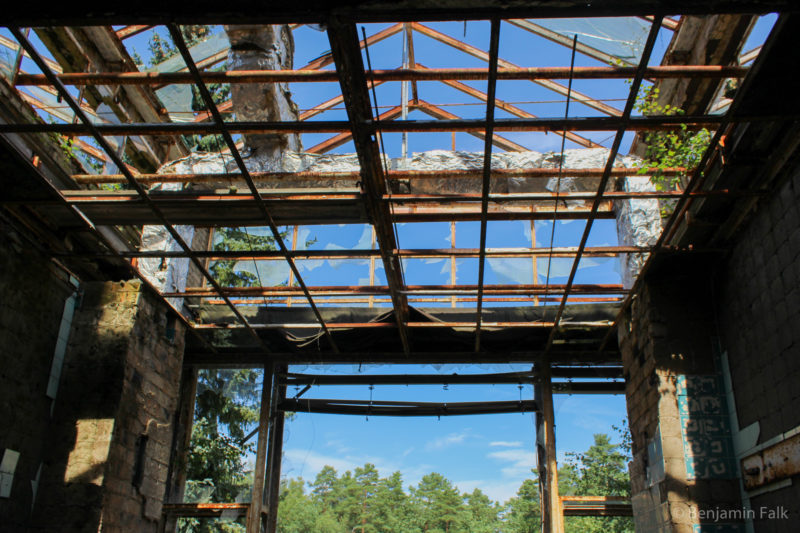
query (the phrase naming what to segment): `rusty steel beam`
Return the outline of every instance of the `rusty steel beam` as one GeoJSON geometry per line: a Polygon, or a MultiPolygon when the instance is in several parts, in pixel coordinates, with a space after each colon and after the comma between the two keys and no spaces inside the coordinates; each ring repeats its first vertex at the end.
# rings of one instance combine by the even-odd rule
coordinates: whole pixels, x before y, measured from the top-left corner
{"type": "MultiPolygon", "coordinates": [[[[322,154],[327,152],[353,140],[353,136],[352,132],[343,132],[317,144],[306,150],[308,152],[322,154]]],[[[400,116],[402,111],[401,106],[396,106],[378,115],[379,120],[392,120],[400,116]]],[[[340,95],[339,99],[344,99],[340,95]]]]}
{"type": "MultiPolygon", "coordinates": [[[[557,129],[571,131],[616,131],[622,123],[619,117],[575,117],[571,118],[495,119],[495,131],[553,131],[557,129]]],[[[226,130],[232,133],[250,134],[259,133],[339,133],[348,131],[349,122],[331,120],[327,121],[251,122],[225,122],[226,130]]],[[[720,115],[632,116],[626,124],[627,131],[674,131],[686,128],[690,130],[716,129],[723,119],[720,115]]],[[[102,135],[160,135],[211,134],[217,131],[212,123],[130,123],[117,125],[108,124],[92,126],[102,135]]],[[[379,125],[382,132],[451,132],[455,131],[472,132],[482,132],[485,128],[485,121],[478,119],[424,121],[418,120],[392,121],[379,125]]],[[[0,124],[0,133],[29,133],[50,132],[75,135],[85,135],[90,133],[89,127],[84,124],[42,124],[0,124]]],[[[788,119],[799,118],[795,113],[779,117],[772,115],[757,115],[737,116],[737,122],[763,122],[779,118],[788,119]]],[[[373,120],[365,119],[358,124],[369,132],[379,129],[373,120]]]]}
{"type": "MultiPolygon", "coordinates": [[[[413,36],[413,30],[410,24],[406,23],[404,25],[404,29],[408,46],[408,62],[410,67],[413,68],[417,66],[414,47],[413,36]]],[[[411,82],[412,88],[412,99],[416,104],[419,100],[417,81],[415,80],[411,82]]]]}
{"type": "MultiPolygon", "coordinates": [[[[486,102],[487,94],[468,85],[452,80],[443,80],[443,83],[459,91],[469,95],[481,101],[486,102]]],[[[496,107],[520,118],[537,118],[536,116],[502,100],[495,98],[495,103],[496,107]]],[[[588,148],[595,148],[601,146],[592,141],[571,132],[567,132],[567,137],[575,143],[588,148]]],[[[427,68],[420,64],[416,64],[420,68],[427,68]]],[[[556,131],[557,135],[563,132],[556,131]]]]}
{"type": "MultiPolygon", "coordinates": [[[[391,304],[389,296],[377,296],[372,295],[363,297],[317,297],[316,301],[334,305],[351,304],[378,304],[382,303],[391,304]]],[[[284,305],[288,307],[292,304],[297,305],[297,298],[293,296],[285,296],[281,297],[261,297],[256,300],[250,299],[230,299],[237,305],[259,307],[265,305],[284,305]]],[[[500,303],[520,302],[527,305],[538,302],[561,302],[559,297],[523,296],[501,297],[487,296],[482,301],[500,303]]],[[[444,297],[426,297],[408,296],[408,301],[415,303],[467,303],[473,303],[477,302],[477,297],[448,296],[444,297]]],[[[590,297],[570,296],[569,301],[573,303],[622,303],[623,295],[612,297],[590,297]]],[[[204,300],[204,304],[223,305],[223,301],[209,298],[204,300]]]]}
{"type": "MultiPolygon", "coordinates": [[[[121,85],[151,85],[194,84],[191,72],[138,72],[84,72],[59,74],[58,79],[66,86],[121,85]]],[[[201,78],[205,83],[248,84],[254,83],[333,82],[338,79],[335,70],[237,70],[233,71],[201,71],[201,78]]],[[[489,74],[488,70],[483,68],[429,68],[425,69],[408,67],[388,70],[373,70],[370,79],[383,82],[401,81],[486,80],[489,74]]],[[[649,67],[645,70],[646,77],[652,79],[675,78],[743,78],[747,73],[749,67],[712,65],[665,65],[649,67]]],[[[569,77],[569,67],[520,67],[501,60],[504,66],[498,69],[497,80],[522,80],[537,83],[562,94],[561,85],[549,81],[569,77]]],[[[603,67],[575,67],[575,79],[631,79],[635,73],[635,67],[619,66],[603,67]]],[[[46,86],[51,85],[47,78],[40,74],[20,74],[15,84],[19,86],[46,86]]],[[[582,94],[579,101],[613,116],[618,116],[619,112],[611,113],[614,108],[582,94]]],[[[488,57],[483,51],[480,58],[488,57]]],[[[469,50],[474,50],[468,45],[464,45],[469,50]]]]}
{"type": "Polygon", "coordinates": [[[149,29],[154,26],[148,25],[131,25],[115,31],[115,33],[118,39],[123,40],[127,38],[132,37],[149,29]]]}
{"type": "MultiPolygon", "coordinates": [[[[246,182],[251,193],[257,201],[259,211],[272,233],[274,241],[283,253],[288,264],[295,277],[296,282],[306,297],[313,312],[328,340],[334,352],[338,352],[338,348],[308,290],[293,260],[288,254],[288,250],[281,236],[280,231],[269,212],[246,166],[230,133],[227,129],[224,121],[205,83],[202,79],[199,71],[184,40],[183,35],[177,24],[169,24],[168,29],[174,43],[195,81],[206,107],[212,112],[215,126],[223,137],[228,148],[236,163],[239,170],[246,182]]],[[[215,289],[219,286],[213,281],[215,289]]],[[[193,259],[199,263],[198,258],[193,259]]]]}
{"type": "MultiPolygon", "coordinates": [[[[428,416],[447,416],[534,412],[537,408],[536,402],[530,400],[516,401],[473,402],[460,403],[400,402],[345,400],[308,399],[289,399],[280,403],[278,408],[284,411],[365,416],[382,416],[405,417],[428,416]]],[[[358,526],[352,529],[357,530],[358,526]]]]}
{"type": "Polygon", "coordinates": [[[219,517],[225,515],[242,516],[247,514],[251,503],[164,503],[162,506],[163,513],[168,516],[183,517],[219,517]]]}
{"type": "MultiPolygon", "coordinates": [[[[387,38],[399,33],[403,30],[403,23],[397,23],[366,38],[366,39],[359,40],[359,48],[362,49],[367,46],[377,43],[387,38]]],[[[315,70],[334,63],[333,53],[329,52],[313,60],[303,67],[301,70],[315,70]]]]}
{"type": "MultiPolygon", "coordinates": [[[[662,27],[666,28],[670,30],[675,31],[680,27],[681,21],[673,19],[669,17],[663,17],[661,23],[662,27]]],[[[654,16],[649,15],[645,16],[641,16],[637,17],[652,23],[654,22],[654,16]]]]}
{"type": "MultiPolygon", "coordinates": [[[[446,120],[457,120],[461,118],[453,114],[423,100],[419,100],[413,107],[435,118],[446,120]]],[[[492,144],[504,150],[512,152],[522,152],[529,151],[527,148],[513,142],[501,136],[497,135],[492,137],[492,144]]],[[[485,141],[486,135],[480,132],[468,132],[474,136],[485,141]]]]}
{"type": "MultiPolygon", "coordinates": [[[[484,61],[488,62],[489,58],[485,52],[419,23],[416,22],[411,24],[415,30],[427,36],[484,61]]],[[[619,110],[581,93],[573,91],[572,98],[607,115],[614,116],[618,116],[621,114],[619,110]]],[[[530,80],[565,97],[567,93],[567,88],[560,84],[549,79],[530,80]]],[[[512,69],[521,68],[516,65],[504,60],[499,60],[499,67],[506,69],[512,69]]],[[[569,75],[569,68],[559,76],[565,80],[569,75]]]]}
{"type": "MultiPolygon", "coordinates": [[[[471,330],[475,328],[475,322],[437,322],[409,322],[403,323],[404,327],[415,329],[450,329],[455,328],[471,330]]],[[[353,323],[330,323],[329,327],[333,330],[366,329],[393,329],[398,328],[397,322],[357,322],[353,323]]],[[[484,327],[501,328],[536,329],[548,329],[553,327],[554,322],[484,322],[484,327]]],[[[318,323],[270,323],[266,324],[253,324],[253,328],[257,330],[304,329],[314,330],[319,328],[318,323]]],[[[577,329],[592,329],[605,330],[611,326],[611,321],[599,321],[597,322],[571,322],[564,327],[573,327],[577,329]]],[[[198,324],[194,326],[198,331],[231,330],[243,329],[245,326],[220,324],[198,324]]]]}
{"type": "MultiPolygon", "coordinates": [[[[198,183],[243,180],[241,173],[150,174],[136,174],[136,180],[143,184],[166,183],[198,183]]],[[[387,179],[401,180],[456,179],[481,177],[482,169],[403,170],[390,170],[386,174],[387,179]]],[[[311,182],[322,179],[358,180],[361,176],[359,171],[339,171],[325,172],[302,171],[298,172],[250,172],[251,177],[257,180],[307,179],[311,182]]],[[[499,179],[516,177],[535,178],[556,178],[559,172],[558,168],[531,167],[532,168],[503,169],[492,168],[492,179],[499,179]]],[[[675,176],[688,173],[692,170],[681,167],[672,167],[663,169],[653,168],[640,169],[624,167],[614,167],[611,171],[611,177],[620,177],[636,175],[648,177],[656,172],[664,176],[675,176]]],[[[111,183],[125,183],[125,177],[121,174],[73,174],[72,178],[76,183],[87,185],[111,183]]],[[[562,172],[563,176],[580,177],[602,177],[604,168],[564,168],[562,172]]],[[[261,193],[266,195],[279,193],[281,191],[265,190],[261,193]]],[[[392,197],[401,197],[399,194],[392,197]]]]}
{"type": "MultiPolygon", "coordinates": [[[[1,35],[0,36],[0,45],[10,50],[15,51],[20,50],[18,44],[12,41],[1,35]]],[[[62,73],[63,71],[62,67],[56,62],[48,58],[42,58],[47,66],[54,72],[58,74],[62,73]]],[[[30,55],[25,51],[23,49],[23,57],[30,59],[30,55]]]]}
{"type": "Polygon", "coordinates": [[[94,0],[73,4],[54,4],[46,9],[32,9],[30,5],[9,4],[0,17],[2,24],[18,23],[25,26],[47,24],[71,25],[148,23],[161,24],[173,21],[189,24],[288,24],[323,23],[331,14],[339,13],[356,18],[360,23],[390,23],[417,20],[431,21],[454,20],[484,20],[491,17],[526,18],[604,17],[649,16],[659,9],[668,9],[673,13],[691,14],[797,12],[797,4],[792,0],[716,0],[712,3],[683,0],[668,2],[649,0],[611,0],[600,3],[589,3],[584,0],[564,0],[557,2],[510,2],[506,0],[486,0],[479,3],[467,0],[454,0],[444,3],[432,3],[428,1],[394,2],[378,2],[362,0],[341,4],[304,0],[296,2],[270,5],[270,9],[256,10],[250,2],[233,2],[203,5],[201,9],[189,12],[183,5],[149,1],[112,6],[105,2],[94,0]]]}
{"type": "MultiPolygon", "coordinates": [[[[192,255],[214,261],[236,259],[242,261],[249,261],[282,259],[284,255],[278,250],[252,250],[230,251],[199,250],[192,252],[192,255]]],[[[551,248],[485,248],[486,256],[505,258],[538,256],[551,254],[555,257],[573,257],[577,252],[577,247],[559,247],[551,248]]],[[[372,249],[354,249],[350,250],[290,250],[289,255],[296,259],[360,259],[380,256],[380,251],[372,249]]],[[[428,258],[477,257],[479,253],[478,248],[444,248],[442,249],[407,249],[393,250],[392,254],[408,258],[428,258]]],[[[645,253],[651,251],[650,247],[642,246],[600,246],[584,248],[584,255],[599,257],[611,257],[625,253],[645,253]]],[[[144,250],[121,253],[122,257],[153,258],[177,258],[190,257],[186,252],[178,251],[144,250]]]]}
{"type": "MultiPolygon", "coordinates": [[[[343,97],[339,95],[328,100],[320,104],[302,112],[299,116],[299,121],[304,121],[325,111],[330,109],[343,102],[343,97]]],[[[233,110],[232,100],[228,99],[217,106],[220,112],[229,112],[233,110]]],[[[209,119],[211,115],[206,111],[198,114],[193,120],[193,122],[201,122],[209,119]]],[[[384,83],[383,81],[378,81],[374,82],[370,81],[370,88],[384,83]]]]}
{"type": "Polygon", "coordinates": [[[754,490],[765,485],[793,477],[800,473],[800,432],[789,437],[785,437],[779,442],[741,459],[744,486],[748,490],[754,490]]]}
{"type": "MultiPolygon", "coordinates": [[[[339,95],[331,99],[301,113],[299,117],[300,121],[306,120],[323,112],[339,104],[343,103],[343,95],[339,95]]],[[[383,83],[382,81],[373,81],[369,80],[367,86],[371,89],[383,83]]]]}
{"type": "Polygon", "coordinates": [[[486,127],[484,148],[481,193],[480,224],[478,269],[478,284],[476,308],[475,352],[480,352],[481,342],[482,310],[483,306],[487,229],[488,222],[487,218],[491,180],[491,170],[492,150],[494,131],[494,120],[500,33],[500,18],[493,18],[491,22],[489,56],[489,72],[486,102],[486,127]]]}
{"type": "Polygon", "coordinates": [[[396,237],[392,223],[392,215],[388,206],[380,200],[388,188],[383,166],[383,157],[374,133],[365,127],[365,123],[379,122],[379,118],[373,116],[364,66],[361,56],[360,43],[355,26],[352,22],[332,17],[328,22],[328,35],[331,46],[331,53],[337,67],[337,72],[362,173],[362,183],[368,215],[375,229],[378,246],[382,253],[381,257],[392,300],[401,343],[406,354],[410,353],[411,347],[405,323],[408,315],[408,305],[406,297],[400,291],[404,284],[401,264],[398,258],[390,254],[390,250],[397,249],[396,237]]]}
{"type": "Polygon", "coordinates": [[[634,108],[649,60],[653,50],[663,17],[659,15],[655,17],[648,35],[636,73],[630,88],[628,97],[622,115],[622,123],[616,132],[615,137],[608,155],[606,167],[597,189],[597,196],[593,203],[592,208],[578,247],[578,252],[573,262],[562,300],[555,315],[555,326],[550,332],[546,346],[546,351],[552,347],[567,301],[576,276],[582,254],[585,248],[596,216],[599,210],[615,161],[634,108]]]}

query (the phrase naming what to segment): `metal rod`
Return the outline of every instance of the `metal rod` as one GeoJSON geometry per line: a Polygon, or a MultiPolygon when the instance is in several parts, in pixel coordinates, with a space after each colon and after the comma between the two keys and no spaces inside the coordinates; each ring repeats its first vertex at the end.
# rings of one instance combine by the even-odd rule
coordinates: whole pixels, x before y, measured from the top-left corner
{"type": "Polygon", "coordinates": [[[614,166],[621,143],[626,130],[626,124],[630,119],[635,104],[648,62],[653,50],[660,27],[664,15],[656,15],[650,29],[635,76],[633,80],[622,116],[623,123],[617,131],[607,159],[606,170],[600,180],[597,191],[597,196],[594,202],[579,245],[577,254],[573,262],[563,296],[554,319],[555,325],[551,331],[546,346],[546,351],[552,346],[565,306],[575,278],[583,251],[585,247],[610,176],[610,171],[614,166]]]}
{"type": "MultiPolygon", "coordinates": [[[[554,202],[553,218],[550,235],[549,245],[551,252],[553,247],[554,241],[561,184],[563,173],[564,156],[566,137],[567,131],[562,132],[560,155],[554,202]]],[[[568,84],[567,101],[566,99],[564,118],[569,118],[569,111],[573,78],[570,76],[568,84]]],[[[552,257],[552,253],[548,255],[546,272],[545,285],[549,285],[551,271],[552,257]]],[[[574,66],[577,44],[578,43],[577,34],[574,34],[571,55],[571,67],[574,66]]],[[[543,298],[547,298],[546,292],[543,298]]]]}

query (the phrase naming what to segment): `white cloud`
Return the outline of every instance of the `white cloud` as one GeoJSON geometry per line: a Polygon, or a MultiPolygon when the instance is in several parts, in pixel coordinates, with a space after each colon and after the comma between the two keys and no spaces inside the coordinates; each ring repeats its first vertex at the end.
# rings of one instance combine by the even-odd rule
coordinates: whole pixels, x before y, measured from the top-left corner
{"type": "MultiPolygon", "coordinates": [[[[387,476],[398,470],[403,473],[404,481],[418,480],[432,469],[431,465],[418,464],[411,468],[407,468],[398,462],[383,457],[341,453],[334,455],[321,454],[307,449],[294,448],[284,451],[282,474],[288,477],[304,477],[304,479],[313,480],[314,476],[326,465],[335,468],[340,474],[348,470],[352,472],[356,467],[362,467],[367,463],[374,464],[381,476],[387,476]]],[[[329,441],[330,444],[336,441],[329,441]]]]}
{"type": "Polygon", "coordinates": [[[508,465],[500,468],[504,477],[520,481],[528,477],[536,462],[536,456],[533,451],[520,448],[512,448],[510,449],[500,450],[488,453],[487,457],[500,461],[508,465]]]}
{"type": "Polygon", "coordinates": [[[533,274],[532,264],[529,259],[509,258],[488,258],[487,262],[490,268],[496,275],[501,282],[516,284],[520,284],[531,283],[533,274]]]}
{"type": "Polygon", "coordinates": [[[489,447],[504,447],[519,448],[524,444],[520,441],[494,441],[489,443],[489,447]]]}
{"type": "Polygon", "coordinates": [[[466,480],[462,481],[455,481],[454,484],[462,493],[471,493],[475,488],[479,489],[491,499],[500,503],[504,503],[515,496],[520,484],[515,482],[499,480],[466,480]]]}
{"type": "Polygon", "coordinates": [[[459,433],[452,433],[446,436],[440,437],[426,443],[425,448],[426,451],[439,450],[455,444],[459,444],[464,442],[468,435],[467,431],[459,433]]]}

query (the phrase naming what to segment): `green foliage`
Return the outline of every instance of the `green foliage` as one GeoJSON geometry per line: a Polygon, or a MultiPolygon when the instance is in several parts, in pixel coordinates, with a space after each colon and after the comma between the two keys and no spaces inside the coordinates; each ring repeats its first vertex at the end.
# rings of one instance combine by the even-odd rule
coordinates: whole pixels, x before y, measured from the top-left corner
{"type": "MultiPolygon", "coordinates": [[[[276,249],[276,244],[273,236],[253,234],[241,228],[216,228],[215,237],[214,251],[239,251],[272,250],[276,249]]],[[[220,260],[211,265],[210,272],[215,279],[224,287],[249,287],[258,285],[258,276],[253,272],[237,269],[238,260],[220,260]]]]}
{"type": "MultiPolygon", "coordinates": [[[[148,49],[151,55],[149,62],[150,66],[155,66],[165,61],[178,54],[178,50],[175,47],[171,39],[165,40],[156,32],[154,31],[148,43],[148,49]]],[[[206,39],[211,36],[211,28],[207,25],[186,25],[181,27],[181,32],[188,48],[199,42],[206,39]]],[[[136,56],[134,60],[136,63],[136,56]]]]}
{"type": "MultiPolygon", "coordinates": [[[[615,496],[630,497],[630,482],[627,466],[629,458],[625,446],[629,446],[630,438],[623,425],[623,429],[614,428],[623,435],[623,444],[613,444],[607,434],[594,434],[594,443],[585,453],[567,453],[567,462],[559,471],[559,491],[563,494],[569,494],[585,496],[615,496]]],[[[566,517],[565,522],[566,533],[603,533],[607,531],[633,533],[633,521],[627,517],[566,517]]]]}
{"type": "MultiPolygon", "coordinates": [[[[686,185],[689,173],[698,165],[710,143],[711,133],[705,128],[698,131],[691,131],[686,124],[680,124],[678,129],[663,131],[649,131],[644,133],[643,138],[646,148],[644,157],[639,168],[639,174],[650,174],[651,180],[658,191],[672,191],[686,185]],[[682,166],[686,171],[674,176],[666,176],[663,170],[682,166]]],[[[677,107],[658,104],[659,90],[653,86],[641,91],[635,108],[645,115],[656,115],[671,116],[684,114],[683,110],[677,107]]],[[[668,216],[674,209],[675,200],[662,202],[662,216],[668,216]]]]}
{"type": "Polygon", "coordinates": [[[519,488],[515,497],[506,502],[506,528],[509,533],[537,533],[541,531],[541,515],[539,493],[538,479],[526,479],[519,488]]]}
{"type": "MultiPolygon", "coordinates": [[[[341,475],[332,467],[326,465],[306,487],[300,478],[282,482],[277,530],[281,533],[297,533],[304,531],[327,533],[463,533],[538,533],[541,529],[538,480],[534,477],[523,482],[516,495],[501,506],[479,490],[461,494],[451,481],[438,473],[429,473],[406,493],[403,489],[401,473],[396,472],[385,478],[380,477],[373,464],[367,464],[341,475]]],[[[629,496],[630,491],[626,465],[628,458],[625,445],[612,443],[607,435],[597,434],[593,445],[585,453],[573,453],[558,472],[561,494],[629,496]]],[[[567,533],[633,532],[632,520],[624,517],[569,517],[565,524],[567,533]]],[[[621,436],[625,438],[623,425],[621,436]]]]}

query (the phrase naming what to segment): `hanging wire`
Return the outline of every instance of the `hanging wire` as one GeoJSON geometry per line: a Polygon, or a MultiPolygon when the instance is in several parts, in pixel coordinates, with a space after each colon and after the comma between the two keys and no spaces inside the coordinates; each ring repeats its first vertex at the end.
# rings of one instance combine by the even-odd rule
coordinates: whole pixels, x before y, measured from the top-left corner
{"type": "MultiPolygon", "coordinates": [[[[566,138],[566,130],[562,131],[561,149],[561,153],[559,161],[559,167],[557,179],[554,211],[549,246],[545,288],[545,292],[542,300],[545,301],[548,295],[553,251],[554,238],[557,216],[561,181],[563,174],[565,144],[566,138]]],[[[568,88],[565,112],[565,120],[569,118],[569,109],[571,98],[571,91],[573,79],[573,73],[578,36],[575,34],[573,40],[568,88]]]]}

